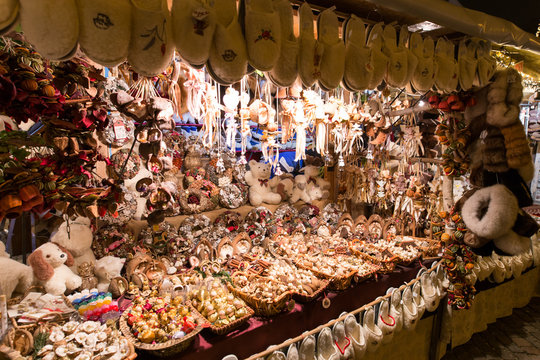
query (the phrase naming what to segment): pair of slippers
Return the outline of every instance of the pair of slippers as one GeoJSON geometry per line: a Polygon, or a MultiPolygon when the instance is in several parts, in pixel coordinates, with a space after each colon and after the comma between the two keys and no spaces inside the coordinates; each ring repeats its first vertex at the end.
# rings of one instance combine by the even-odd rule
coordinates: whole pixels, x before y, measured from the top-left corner
{"type": "Polygon", "coordinates": [[[345,69],[345,45],[339,35],[339,20],[335,12],[335,6],[322,11],[317,18],[317,29],[318,39],[315,38],[312,9],[305,3],[300,6],[299,12],[300,16],[300,42],[299,65],[299,74],[303,84],[306,87],[312,87],[317,81],[322,90],[327,91],[338,87],[343,77],[345,69]]]}

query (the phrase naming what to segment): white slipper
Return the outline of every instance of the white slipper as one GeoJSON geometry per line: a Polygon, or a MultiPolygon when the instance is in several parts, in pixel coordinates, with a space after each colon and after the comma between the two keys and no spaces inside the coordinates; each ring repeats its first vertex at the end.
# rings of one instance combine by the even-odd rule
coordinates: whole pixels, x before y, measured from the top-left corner
{"type": "Polygon", "coordinates": [[[77,8],[75,0],[20,0],[20,17],[22,29],[26,38],[36,49],[43,57],[52,60],[65,60],[73,56],[77,50],[79,34],[79,20],[77,8]]]}
{"type": "Polygon", "coordinates": [[[512,259],[511,261],[512,256],[501,256],[499,257],[500,261],[504,264],[506,270],[505,275],[505,279],[508,279],[512,278],[513,274],[512,263],[512,259]]]}
{"type": "Polygon", "coordinates": [[[523,271],[528,269],[532,266],[533,262],[533,257],[530,251],[528,251],[519,255],[523,263],[523,271]]]}
{"type": "Polygon", "coordinates": [[[355,359],[359,359],[363,357],[367,349],[367,344],[366,339],[364,335],[364,330],[362,326],[358,323],[354,315],[350,314],[345,318],[344,323],[346,336],[350,339],[354,350],[355,359]]]}
{"type": "Polygon", "coordinates": [[[412,88],[416,91],[424,92],[429,90],[433,87],[435,79],[434,45],[433,39],[429,36],[424,39],[422,37],[419,33],[413,33],[410,38],[409,43],[410,51],[415,54],[418,60],[418,64],[410,81],[412,88]]]}
{"type": "Polygon", "coordinates": [[[335,323],[332,329],[333,339],[335,346],[338,351],[336,359],[346,360],[355,358],[355,353],[352,341],[346,334],[345,326],[343,321],[338,321],[340,322],[335,323]]]}
{"type": "Polygon", "coordinates": [[[388,289],[387,293],[391,291],[390,304],[390,309],[389,313],[395,320],[395,331],[398,332],[402,330],[403,326],[403,307],[401,301],[402,301],[401,296],[401,292],[397,289],[388,289]]]}
{"type": "Polygon", "coordinates": [[[484,281],[491,273],[491,271],[488,264],[482,256],[477,257],[477,263],[480,269],[481,270],[477,273],[477,277],[478,281],[484,281]]]}
{"type": "Polygon", "coordinates": [[[172,35],[172,28],[166,0],[131,0],[133,5],[132,10],[132,20],[131,39],[128,54],[128,61],[135,71],[145,76],[151,77],[164,72],[171,62],[175,51],[172,35]]]}
{"type": "Polygon", "coordinates": [[[491,55],[491,42],[486,40],[478,39],[477,42],[476,56],[477,60],[477,86],[482,87],[487,85],[494,74],[496,70],[496,63],[495,59],[491,55]]]}
{"type": "Polygon", "coordinates": [[[437,40],[437,43],[435,49],[435,86],[439,91],[449,93],[456,90],[457,88],[459,78],[458,69],[458,65],[454,57],[454,45],[442,37],[437,40]]]}
{"type": "Polygon", "coordinates": [[[299,360],[299,352],[297,347],[296,344],[291,344],[288,349],[287,354],[287,360],[299,360]]]}
{"type": "Polygon", "coordinates": [[[437,267],[436,271],[438,284],[440,291],[440,296],[442,297],[446,296],[446,292],[450,284],[448,278],[446,277],[446,273],[443,267],[439,264],[437,267]]]}
{"type": "Polygon", "coordinates": [[[299,354],[299,360],[312,360],[316,359],[316,341],[314,335],[310,335],[305,338],[304,339],[301,344],[298,352],[299,354]]]}
{"type": "Polygon", "coordinates": [[[414,330],[418,322],[419,317],[418,308],[415,303],[413,297],[412,289],[408,286],[406,286],[402,294],[403,323],[403,328],[409,331],[414,330]]]}
{"type": "Polygon", "coordinates": [[[275,351],[266,358],[266,360],[287,360],[287,356],[281,351],[277,350],[278,351],[275,351]]]}
{"type": "Polygon", "coordinates": [[[499,249],[510,255],[518,255],[529,250],[530,246],[530,239],[526,237],[522,237],[513,231],[510,231],[502,236],[498,237],[493,240],[494,245],[499,249]]]}
{"type": "Polygon", "coordinates": [[[280,14],[274,8],[273,1],[265,0],[244,0],[239,3],[244,4],[244,20],[243,18],[245,40],[247,45],[248,61],[251,66],[261,71],[270,71],[274,66],[279,58],[281,47],[281,31],[280,14]]]}
{"type": "Polygon", "coordinates": [[[518,256],[514,256],[510,258],[511,262],[512,273],[514,277],[515,278],[519,278],[525,268],[525,266],[521,256],[519,254],[518,256]]]}
{"type": "Polygon", "coordinates": [[[20,6],[19,1],[15,0],[0,0],[0,35],[9,32],[17,21],[19,13],[20,6]]]}
{"type": "Polygon", "coordinates": [[[387,344],[391,342],[393,338],[396,327],[396,320],[390,313],[390,302],[389,298],[385,298],[380,301],[378,305],[377,321],[377,325],[380,329],[384,335],[382,342],[383,344],[387,344]]]}
{"type": "Polygon", "coordinates": [[[217,23],[207,65],[207,70],[214,79],[220,83],[227,85],[240,81],[247,71],[247,53],[246,46],[240,25],[238,21],[238,17],[235,0],[222,0],[215,3],[213,10],[216,15],[217,23]]]}
{"type": "Polygon", "coordinates": [[[339,36],[339,27],[340,23],[335,11],[335,6],[326,9],[320,13],[317,20],[318,34],[318,42],[323,48],[323,55],[321,60],[320,69],[319,86],[324,90],[328,91],[337,88],[343,78],[345,63],[345,44],[339,36]]]}
{"type": "Polygon", "coordinates": [[[319,334],[317,340],[317,360],[330,360],[339,359],[339,354],[334,343],[332,332],[330,328],[326,327],[319,334]]]}
{"type": "Polygon", "coordinates": [[[399,40],[398,47],[405,48],[407,55],[407,68],[406,85],[409,84],[415,72],[418,65],[418,57],[408,48],[408,44],[410,39],[410,34],[407,25],[402,25],[400,29],[399,36],[399,40]]]}
{"type": "Polygon", "coordinates": [[[408,56],[406,47],[398,46],[398,40],[396,30],[392,24],[389,24],[384,27],[384,34],[383,32],[384,41],[383,52],[389,59],[386,77],[387,84],[396,88],[403,88],[407,83],[407,68],[408,56]]]}
{"type": "Polygon", "coordinates": [[[293,85],[298,75],[298,64],[299,42],[294,33],[294,23],[293,10],[291,4],[288,0],[274,0],[274,7],[279,15],[281,23],[281,36],[280,55],[275,65],[271,71],[267,73],[268,78],[277,86],[282,87],[289,87],[293,85]]]}
{"type": "Polygon", "coordinates": [[[346,46],[345,59],[345,67],[343,81],[344,87],[350,91],[357,91],[367,89],[369,84],[369,78],[370,74],[368,67],[370,60],[370,49],[365,46],[366,40],[366,27],[362,20],[353,14],[346,21],[343,25],[343,34],[346,46]]]}
{"type": "Polygon", "coordinates": [[[493,258],[492,256],[492,259],[495,265],[495,268],[490,277],[490,281],[497,283],[501,283],[505,280],[506,270],[505,266],[504,265],[498,258],[493,258]]]}
{"type": "Polygon", "coordinates": [[[383,23],[377,23],[370,28],[366,45],[370,50],[370,61],[368,66],[368,70],[370,73],[370,78],[368,84],[368,89],[375,89],[382,83],[386,74],[389,61],[389,58],[382,52],[383,44],[383,23]]]}
{"type": "Polygon", "coordinates": [[[438,295],[437,290],[435,287],[434,283],[436,275],[433,271],[430,273],[424,273],[421,278],[422,290],[422,294],[426,306],[426,310],[432,312],[436,310],[439,304],[440,299],[438,295]]]}
{"type": "Polygon", "coordinates": [[[365,310],[363,317],[363,324],[364,334],[366,338],[367,348],[368,352],[374,352],[379,348],[382,343],[383,337],[384,336],[382,330],[376,325],[375,320],[375,313],[373,307],[370,307],[365,310]]]}
{"type": "Polygon", "coordinates": [[[188,63],[195,67],[203,66],[208,60],[216,26],[216,20],[215,15],[210,7],[204,1],[196,0],[177,0],[173,2],[171,12],[173,37],[175,42],[176,49],[181,57],[188,63]]]}
{"type": "Polygon", "coordinates": [[[425,304],[425,302],[421,292],[422,292],[421,282],[419,281],[418,281],[413,284],[412,289],[412,295],[414,303],[417,309],[418,317],[418,319],[421,319],[426,309],[425,304]]]}
{"type": "Polygon", "coordinates": [[[299,43],[299,48],[298,69],[301,80],[304,86],[308,88],[314,85],[318,78],[320,70],[320,63],[322,56],[323,47],[319,45],[315,37],[313,19],[313,13],[308,3],[304,2],[299,9],[300,32],[299,43]]]}
{"type": "Polygon", "coordinates": [[[120,0],[116,1],[104,0],[96,0],[92,1],[78,0],[80,31],[79,43],[82,51],[92,60],[101,65],[109,67],[113,67],[123,62],[127,58],[131,33],[131,11],[132,9],[130,0],[120,0]]]}
{"type": "Polygon", "coordinates": [[[475,78],[477,70],[476,47],[475,42],[469,39],[464,39],[459,42],[458,48],[458,54],[459,76],[459,83],[461,90],[467,91],[472,88],[475,78]]]}

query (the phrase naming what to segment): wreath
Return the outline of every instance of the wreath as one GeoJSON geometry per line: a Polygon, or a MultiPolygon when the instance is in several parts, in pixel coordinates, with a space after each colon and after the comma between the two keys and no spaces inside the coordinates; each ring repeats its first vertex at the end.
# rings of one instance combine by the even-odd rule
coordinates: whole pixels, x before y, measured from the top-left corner
{"type": "Polygon", "coordinates": [[[216,203],[211,200],[207,193],[199,189],[193,188],[189,188],[182,193],[184,194],[180,194],[179,199],[180,206],[184,214],[197,214],[208,211],[212,210],[216,207],[216,203]]]}
{"type": "Polygon", "coordinates": [[[247,196],[248,192],[246,186],[241,184],[230,184],[223,187],[219,190],[219,203],[222,207],[230,209],[235,209],[241,207],[247,203],[247,196]]]}
{"type": "Polygon", "coordinates": [[[95,232],[92,244],[92,251],[98,259],[108,256],[113,256],[121,258],[126,258],[131,254],[135,254],[135,245],[136,243],[133,234],[127,229],[125,225],[115,224],[109,224],[102,227],[95,232]]]}

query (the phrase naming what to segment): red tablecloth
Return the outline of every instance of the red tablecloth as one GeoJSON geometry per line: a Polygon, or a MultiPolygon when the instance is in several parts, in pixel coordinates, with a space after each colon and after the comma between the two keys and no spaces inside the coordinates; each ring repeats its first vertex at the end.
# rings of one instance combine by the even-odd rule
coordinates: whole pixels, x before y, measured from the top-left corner
{"type": "MultiPolygon", "coordinates": [[[[325,310],[322,306],[322,296],[315,301],[305,304],[297,303],[292,311],[270,318],[264,318],[254,317],[241,327],[226,335],[216,336],[207,329],[197,336],[192,345],[185,351],[172,358],[190,360],[221,360],[225,355],[236,354],[240,360],[263,350],[272,345],[281,343],[286,340],[297,336],[316,327],[340,316],[342,312],[352,311],[372,301],[377,297],[385,294],[388,288],[401,286],[405,282],[412,280],[420,269],[420,263],[416,262],[409,267],[398,266],[393,273],[385,275],[378,275],[376,279],[370,279],[341,292],[330,292],[326,295],[331,301],[331,306],[325,310]]],[[[139,359],[151,359],[150,355],[142,353],[139,359]]],[[[424,263],[427,267],[432,261],[424,263]]]]}

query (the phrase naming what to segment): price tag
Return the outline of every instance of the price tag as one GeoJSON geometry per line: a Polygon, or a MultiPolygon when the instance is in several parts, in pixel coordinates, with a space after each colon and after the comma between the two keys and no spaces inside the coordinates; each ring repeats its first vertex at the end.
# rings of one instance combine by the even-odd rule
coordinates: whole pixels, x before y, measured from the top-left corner
{"type": "Polygon", "coordinates": [[[128,136],[124,122],[120,119],[114,121],[113,126],[114,131],[116,140],[121,141],[127,138],[128,136]]]}

